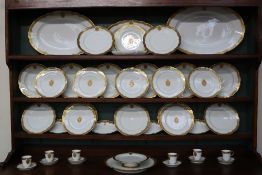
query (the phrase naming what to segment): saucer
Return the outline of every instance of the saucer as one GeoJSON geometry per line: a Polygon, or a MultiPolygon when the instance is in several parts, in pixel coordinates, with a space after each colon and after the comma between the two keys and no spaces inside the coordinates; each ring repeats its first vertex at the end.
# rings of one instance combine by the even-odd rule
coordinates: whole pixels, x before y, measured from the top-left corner
{"type": "Polygon", "coordinates": [[[177,161],[175,164],[171,164],[170,165],[169,160],[165,160],[164,162],[163,160],[163,164],[167,165],[165,166],[172,168],[170,167],[175,167],[179,166],[182,162],[181,161],[177,161]]]}
{"type": "Polygon", "coordinates": [[[222,157],[219,157],[217,158],[219,163],[224,165],[228,165],[232,164],[235,160],[232,156],[231,159],[228,161],[224,161],[222,157]]]}
{"type": "Polygon", "coordinates": [[[191,163],[198,164],[202,164],[205,160],[206,158],[202,156],[200,160],[195,160],[193,156],[191,156],[193,155],[189,156],[189,161],[190,159],[191,163]]]}
{"type": "Polygon", "coordinates": [[[59,159],[56,157],[52,160],[54,161],[48,162],[46,159],[46,158],[41,159],[40,163],[47,166],[53,165],[58,162],[59,159]]]}
{"type": "Polygon", "coordinates": [[[37,165],[37,163],[33,162],[32,162],[30,166],[26,168],[21,164],[17,165],[17,169],[22,170],[20,171],[25,171],[30,170],[36,167],[37,165]]]}
{"type": "Polygon", "coordinates": [[[73,165],[77,165],[81,164],[87,160],[83,157],[80,157],[80,159],[76,161],[72,159],[74,158],[70,157],[68,159],[69,163],[73,165]]]}

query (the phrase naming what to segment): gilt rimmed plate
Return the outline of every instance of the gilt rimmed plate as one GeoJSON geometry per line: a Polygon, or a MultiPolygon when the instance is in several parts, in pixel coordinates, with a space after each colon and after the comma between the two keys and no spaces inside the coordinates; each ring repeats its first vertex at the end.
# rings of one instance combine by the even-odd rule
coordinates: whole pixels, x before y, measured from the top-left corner
{"type": "Polygon", "coordinates": [[[115,85],[116,83],[116,77],[120,72],[122,69],[118,66],[114,64],[109,63],[105,63],[98,66],[98,69],[103,72],[106,76],[107,80],[107,86],[105,91],[102,97],[107,98],[114,98],[118,96],[119,96],[119,92],[117,90],[115,85]]]}
{"type": "Polygon", "coordinates": [[[183,104],[169,104],[164,106],[159,110],[158,115],[158,121],[163,130],[170,135],[186,135],[191,130],[194,125],[194,115],[192,110],[190,107],[183,104]]]}
{"type": "Polygon", "coordinates": [[[147,75],[149,82],[150,85],[147,91],[144,95],[143,97],[150,98],[152,98],[156,96],[157,95],[155,91],[152,86],[152,79],[153,75],[157,69],[158,67],[156,65],[149,63],[141,63],[143,64],[136,65],[135,68],[137,68],[145,72],[147,75]]]}
{"type": "Polygon", "coordinates": [[[188,63],[181,63],[175,66],[175,67],[182,72],[185,78],[186,83],[186,87],[182,94],[178,97],[183,98],[188,98],[193,97],[193,93],[190,91],[188,83],[189,74],[196,68],[196,66],[192,64],[188,63]]]}
{"type": "Polygon", "coordinates": [[[97,122],[95,128],[91,131],[97,134],[110,134],[116,132],[117,130],[113,122],[108,120],[101,120],[97,122]]]}
{"type": "Polygon", "coordinates": [[[226,63],[220,63],[213,66],[212,67],[213,70],[220,76],[222,83],[222,88],[220,92],[218,93],[218,97],[225,98],[231,97],[232,96],[239,90],[241,82],[241,79],[240,74],[236,67],[230,64],[226,63]]]}
{"type": "Polygon", "coordinates": [[[147,91],[149,87],[149,81],[147,76],[146,73],[139,69],[135,68],[128,68],[124,69],[117,75],[116,80],[116,87],[121,96],[127,98],[135,98],[142,97],[147,91]]]}
{"type": "Polygon", "coordinates": [[[97,119],[97,112],[95,108],[89,105],[79,104],[73,104],[75,105],[71,105],[66,108],[63,113],[62,120],[64,126],[68,133],[75,135],[83,135],[89,133],[95,126],[97,119]]]}
{"type": "Polygon", "coordinates": [[[203,98],[208,98],[217,96],[221,89],[221,80],[220,78],[215,71],[209,68],[203,67],[198,67],[191,72],[188,80],[190,89],[193,93],[195,96],[203,98]]]}
{"type": "Polygon", "coordinates": [[[184,52],[190,54],[222,54],[227,52],[233,49],[238,46],[244,37],[245,31],[245,26],[243,20],[239,14],[229,8],[221,7],[189,7],[191,8],[186,8],[178,12],[170,17],[167,23],[168,25],[177,29],[181,36],[181,43],[178,49],[184,52]]]}
{"type": "Polygon", "coordinates": [[[73,88],[73,89],[80,97],[87,98],[96,98],[103,94],[105,92],[107,85],[107,80],[105,75],[103,72],[96,68],[91,67],[87,67],[77,72],[74,83],[73,88]]]}
{"type": "Polygon", "coordinates": [[[173,98],[178,96],[184,91],[185,87],[185,78],[181,71],[171,66],[165,66],[160,68],[154,73],[152,81],[153,88],[160,97],[167,98],[173,98]]]}
{"type": "Polygon", "coordinates": [[[23,69],[20,73],[19,75],[18,82],[19,88],[22,93],[26,96],[30,98],[39,98],[42,96],[36,91],[35,86],[35,79],[38,73],[45,69],[45,66],[41,65],[42,64],[37,64],[33,63],[33,64],[28,65],[25,67],[23,69]]]}
{"type": "Polygon", "coordinates": [[[137,136],[142,134],[147,131],[148,128],[150,124],[150,118],[149,114],[147,110],[141,106],[132,104],[128,104],[130,105],[126,105],[117,110],[114,115],[114,122],[117,129],[121,134],[129,136],[137,136]]]}
{"type": "Polygon", "coordinates": [[[72,63],[68,63],[70,64],[67,64],[61,67],[61,68],[65,73],[67,80],[67,87],[63,94],[62,93],[63,97],[70,98],[75,98],[79,96],[73,91],[73,86],[74,78],[76,74],[79,70],[83,69],[81,65],[76,64],[72,63]]]}
{"type": "Polygon", "coordinates": [[[60,119],[56,120],[56,121],[54,125],[49,132],[57,134],[64,133],[68,132],[65,130],[67,129],[65,129],[61,119],[60,119]]]}
{"type": "Polygon", "coordinates": [[[197,119],[195,119],[195,122],[193,127],[190,132],[192,134],[201,134],[205,133],[209,131],[209,129],[205,121],[197,119]]]}
{"type": "Polygon", "coordinates": [[[113,33],[114,33],[119,29],[124,26],[128,24],[132,25],[133,24],[137,25],[142,28],[146,31],[147,31],[152,27],[153,27],[152,25],[143,21],[135,20],[122,20],[124,21],[120,21],[113,24],[108,27],[109,30],[113,33]]]}
{"type": "Polygon", "coordinates": [[[97,55],[104,54],[110,51],[113,46],[114,42],[114,38],[112,33],[108,30],[105,28],[99,26],[95,26],[87,29],[85,31],[81,32],[78,38],[78,44],[79,46],[85,53],[93,55],[97,55]]]}
{"type": "Polygon", "coordinates": [[[43,97],[49,97],[51,98],[60,96],[65,90],[67,86],[67,79],[65,74],[64,71],[58,68],[53,67],[49,67],[41,71],[36,77],[36,83],[35,87],[38,93],[43,97]]]}
{"type": "Polygon", "coordinates": [[[148,51],[154,54],[170,54],[174,52],[179,45],[180,43],[180,37],[176,30],[173,28],[169,26],[159,25],[149,30],[144,37],[144,44],[148,51]]]}
{"type": "Polygon", "coordinates": [[[210,130],[217,134],[231,134],[235,132],[239,127],[239,116],[236,110],[230,106],[225,104],[213,104],[208,107],[205,112],[205,120],[210,130]]]}
{"type": "Polygon", "coordinates": [[[145,30],[137,25],[133,24],[132,25],[128,24],[125,25],[119,29],[114,33],[115,45],[116,50],[121,53],[128,54],[145,53],[147,52],[144,46],[143,39],[145,34],[145,30]]]}
{"type": "Polygon", "coordinates": [[[49,55],[77,55],[83,53],[80,49],[77,44],[77,40],[79,33],[88,27],[92,27],[94,25],[92,21],[86,17],[77,13],[69,11],[57,11],[48,13],[40,17],[34,21],[31,25],[28,33],[28,37],[31,45],[35,50],[42,54],[49,55]]]}
{"type": "Polygon", "coordinates": [[[156,134],[162,131],[162,129],[160,125],[155,121],[151,121],[149,128],[149,129],[143,134],[148,135],[156,134]]]}
{"type": "Polygon", "coordinates": [[[31,134],[41,134],[46,132],[52,128],[55,123],[56,117],[56,115],[54,109],[50,106],[46,104],[33,104],[23,112],[21,119],[21,124],[24,131],[31,134]]]}

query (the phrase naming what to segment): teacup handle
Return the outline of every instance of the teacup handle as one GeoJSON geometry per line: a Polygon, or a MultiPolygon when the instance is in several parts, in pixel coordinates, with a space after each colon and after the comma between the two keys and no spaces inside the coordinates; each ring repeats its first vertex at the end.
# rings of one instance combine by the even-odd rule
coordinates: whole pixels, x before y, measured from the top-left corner
{"type": "Polygon", "coordinates": [[[231,151],[231,156],[235,155],[234,154],[234,151],[231,151]]]}

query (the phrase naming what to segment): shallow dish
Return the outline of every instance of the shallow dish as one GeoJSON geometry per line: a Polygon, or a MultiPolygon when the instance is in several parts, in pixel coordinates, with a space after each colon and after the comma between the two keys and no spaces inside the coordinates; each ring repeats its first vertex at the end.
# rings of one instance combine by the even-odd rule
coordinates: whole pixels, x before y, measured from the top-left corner
{"type": "Polygon", "coordinates": [[[222,54],[227,52],[233,49],[238,46],[243,39],[245,32],[245,28],[243,20],[239,14],[229,8],[221,7],[190,7],[179,11],[175,14],[170,17],[167,23],[168,25],[177,29],[181,36],[181,43],[178,49],[184,52],[190,54],[222,54]]]}
{"type": "Polygon", "coordinates": [[[156,122],[155,121],[151,121],[149,128],[149,129],[143,134],[148,135],[156,134],[162,131],[162,129],[160,125],[156,122]]]}
{"type": "Polygon", "coordinates": [[[131,168],[138,167],[142,162],[146,161],[149,157],[146,157],[148,156],[142,154],[129,152],[130,153],[125,153],[119,154],[113,157],[114,159],[115,160],[121,163],[122,165],[122,166],[131,168]]]}
{"type": "Polygon", "coordinates": [[[40,17],[34,21],[31,25],[28,33],[28,37],[31,45],[35,50],[42,54],[49,55],[77,55],[83,53],[79,48],[77,44],[77,38],[80,32],[87,28],[93,26],[93,22],[86,17],[77,13],[68,11],[56,11],[54,12],[48,13],[40,17]]]}
{"type": "Polygon", "coordinates": [[[95,128],[91,131],[97,134],[110,134],[116,132],[117,130],[113,122],[108,120],[101,120],[97,122],[95,128]]]}
{"type": "Polygon", "coordinates": [[[68,132],[65,130],[67,129],[65,129],[61,119],[58,119],[55,123],[51,130],[49,132],[57,134],[64,133],[68,132]]]}
{"type": "Polygon", "coordinates": [[[198,119],[195,119],[195,122],[193,127],[190,132],[192,134],[201,134],[205,133],[209,131],[209,129],[206,123],[204,123],[206,122],[198,119]]]}

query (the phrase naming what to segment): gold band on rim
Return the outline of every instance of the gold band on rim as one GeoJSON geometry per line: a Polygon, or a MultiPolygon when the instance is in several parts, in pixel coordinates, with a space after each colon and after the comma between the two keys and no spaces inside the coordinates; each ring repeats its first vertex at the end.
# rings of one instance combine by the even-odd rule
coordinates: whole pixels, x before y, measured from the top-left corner
{"type": "MultiPolygon", "coordinates": [[[[123,21],[119,21],[115,23],[110,25],[108,28],[108,30],[109,30],[114,33],[115,32],[111,31],[112,28],[117,26],[118,25],[125,25],[126,23],[131,24],[133,23],[139,26],[145,30],[146,30],[144,27],[140,26],[141,24],[147,26],[148,26],[149,30],[152,26],[153,27],[152,25],[143,21],[135,20],[121,20],[123,21]]],[[[119,28],[123,27],[121,26],[117,29],[116,28],[116,32],[119,28]]]]}

